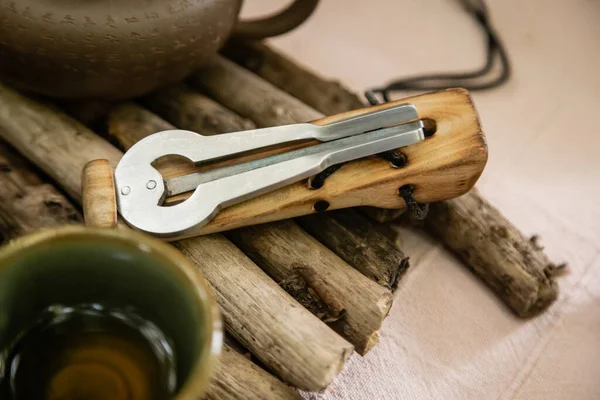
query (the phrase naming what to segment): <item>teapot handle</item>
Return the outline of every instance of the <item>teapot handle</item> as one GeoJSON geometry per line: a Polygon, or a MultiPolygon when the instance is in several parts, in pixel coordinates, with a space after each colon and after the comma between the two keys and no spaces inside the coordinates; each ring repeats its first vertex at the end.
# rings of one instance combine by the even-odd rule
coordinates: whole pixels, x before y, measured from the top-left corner
{"type": "Polygon", "coordinates": [[[265,18],[253,19],[243,21],[239,21],[233,34],[234,37],[257,40],[284,34],[294,29],[303,23],[312,15],[320,0],[294,0],[292,4],[278,13],[265,18]]]}

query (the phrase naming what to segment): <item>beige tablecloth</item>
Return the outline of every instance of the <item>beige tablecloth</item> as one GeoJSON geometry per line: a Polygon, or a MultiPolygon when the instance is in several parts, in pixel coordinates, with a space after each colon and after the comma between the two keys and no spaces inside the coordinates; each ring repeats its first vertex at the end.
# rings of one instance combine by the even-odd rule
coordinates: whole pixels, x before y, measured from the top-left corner
{"type": "MultiPolygon", "coordinates": [[[[597,127],[600,116],[600,0],[488,0],[494,23],[505,42],[513,63],[514,77],[505,87],[473,95],[489,142],[490,161],[477,187],[527,234],[539,233],[553,260],[569,262],[569,274],[560,280],[561,298],[543,315],[528,321],[517,319],[478,281],[447,252],[428,239],[403,231],[404,247],[411,256],[412,269],[399,288],[390,316],[384,324],[381,343],[365,357],[353,356],[344,371],[323,394],[306,394],[306,398],[331,399],[600,399],[600,134],[597,127]]],[[[272,40],[272,44],[323,74],[337,78],[360,90],[381,84],[394,77],[426,72],[457,70],[481,65],[484,55],[483,38],[478,28],[453,0],[360,1],[356,0],[324,0],[313,18],[294,33],[272,40]]],[[[282,0],[256,0],[245,4],[244,15],[253,15],[282,6],[282,0]]]]}

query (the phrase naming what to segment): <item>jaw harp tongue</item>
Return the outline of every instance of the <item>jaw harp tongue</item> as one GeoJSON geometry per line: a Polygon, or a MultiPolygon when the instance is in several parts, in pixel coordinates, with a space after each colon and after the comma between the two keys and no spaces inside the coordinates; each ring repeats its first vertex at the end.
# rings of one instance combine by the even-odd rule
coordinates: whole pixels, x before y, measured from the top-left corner
{"type": "MultiPolygon", "coordinates": [[[[275,165],[293,159],[315,155],[345,147],[349,145],[360,146],[368,146],[371,141],[383,138],[396,136],[409,130],[422,128],[422,126],[412,125],[406,123],[417,119],[417,114],[413,107],[408,107],[402,116],[405,120],[398,124],[398,114],[395,119],[383,118],[379,121],[379,126],[396,123],[397,125],[371,130],[361,134],[356,134],[327,142],[247,162],[196,173],[165,180],[166,196],[173,196],[195,190],[199,185],[216,180],[250,171],[275,165]]],[[[352,122],[356,124],[356,117],[323,127],[332,128],[339,124],[344,124],[347,130],[348,123],[352,122]]],[[[402,144],[394,148],[402,147],[414,143],[405,140],[402,144]]]]}

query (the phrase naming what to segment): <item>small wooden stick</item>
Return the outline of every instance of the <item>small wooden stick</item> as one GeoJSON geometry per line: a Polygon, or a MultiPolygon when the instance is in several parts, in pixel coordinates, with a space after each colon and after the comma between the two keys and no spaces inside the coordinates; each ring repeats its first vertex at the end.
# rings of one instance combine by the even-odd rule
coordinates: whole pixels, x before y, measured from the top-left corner
{"type": "Polygon", "coordinates": [[[366,354],[379,340],[378,331],[392,304],[392,296],[390,292],[364,276],[315,240],[292,221],[288,220],[248,227],[226,233],[228,237],[277,282],[286,282],[300,276],[325,304],[330,308],[345,311],[343,318],[335,324],[337,330],[354,345],[358,354],[366,354]]]}
{"type": "MultiPolygon", "coordinates": [[[[212,235],[187,240],[176,244],[201,271],[213,289],[221,309],[226,327],[230,333],[284,380],[303,390],[319,391],[326,387],[340,371],[353,349],[352,345],[342,338],[301,306],[253,263],[236,247],[221,235],[212,235]]],[[[42,103],[32,100],[0,84],[0,135],[51,176],[76,199],[81,199],[81,171],[86,163],[93,159],[108,159],[111,165],[116,165],[123,153],[80,124],[59,111],[42,103]]]]}
{"type": "Polygon", "coordinates": [[[396,290],[400,279],[409,267],[409,259],[403,253],[392,239],[391,229],[386,226],[375,224],[357,211],[352,209],[343,209],[315,215],[309,215],[297,218],[298,224],[343,259],[369,278],[392,291],[396,290]]]}
{"type": "Polygon", "coordinates": [[[324,117],[324,115],[297,99],[282,91],[276,89],[273,85],[223,57],[218,56],[213,59],[211,63],[195,74],[190,77],[190,82],[204,91],[226,107],[250,119],[259,127],[266,127],[313,121],[324,117]]]}
{"type": "Polygon", "coordinates": [[[206,400],[244,400],[253,399],[276,400],[301,400],[302,398],[298,392],[291,387],[285,384],[256,365],[248,359],[225,344],[221,356],[220,364],[217,369],[205,396],[206,400]]]}
{"type": "Polygon", "coordinates": [[[104,228],[115,228],[117,225],[117,210],[115,188],[112,168],[111,168],[107,159],[97,159],[87,163],[84,167],[82,175],[82,201],[83,209],[86,225],[104,228]]]}
{"type": "MultiPolygon", "coordinates": [[[[43,182],[29,163],[0,141],[0,236],[8,240],[31,233],[38,230],[69,224],[82,224],[81,215],[60,192],[51,185],[43,182]],[[11,216],[5,220],[3,216],[11,216]]],[[[228,345],[224,345],[223,351],[214,376],[206,394],[208,399],[221,399],[244,400],[250,398],[275,400],[302,399],[296,391],[233,350],[228,345]]]]}
{"type": "Polygon", "coordinates": [[[25,160],[17,155],[4,142],[0,141],[0,244],[20,236],[34,232],[43,228],[47,228],[73,224],[81,224],[83,219],[79,211],[61,194],[51,185],[43,182],[33,170],[32,166],[25,160]]]}
{"type": "MultiPolygon", "coordinates": [[[[346,263],[303,231],[290,220],[244,228],[234,232],[227,232],[226,236],[231,240],[290,294],[303,305],[322,320],[331,322],[339,320],[342,315],[342,311],[346,311],[338,331],[355,346],[357,353],[366,354],[378,340],[378,331],[391,306],[392,296],[388,291],[372,283],[346,263]],[[309,267],[314,274],[307,279],[303,279],[296,268],[297,265],[309,267]],[[324,294],[329,292],[336,293],[332,298],[324,294]]],[[[122,109],[118,107],[109,117],[110,135],[120,143],[130,143],[129,136],[139,138],[153,133],[166,125],[157,116],[140,107],[129,104],[122,109]],[[128,127],[124,131],[121,127],[128,127]]],[[[176,129],[172,125],[166,129],[176,129]]],[[[182,106],[188,102],[182,101],[182,106]]]]}
{"type": "Polygon", "coordinates": [[[169,122],[184,129],[199,133],[206,136],[223,133],[254,129],[255,125],[250,121],[227,109],[208,97],[193,90],[182,84],[168,87],[147,96],[140,100],[143,104],[169,122]]]}
{"type": "Polygon", "coordinates": [[[323,79],[307,68],[260,42],[236,40],[228,41],[222,52],[229,58],[245,67],[272,84],[295,97],[324,115],[332,115],[364,107],[365,103],[355,94],[351,92],[337,81],[323,79]]]}
{"type": "Polygon", "coordinates": [[[557,267],[548,258],[543,251],[526,237],[495,208],[474,190],[467,194],[452,200],[431,204],[428,216],[421,224],[427,232],[438,239],[468,266],[520,317],[529,317],[548,307],[558,297],[558,286],[550,272],[557,267]]]}

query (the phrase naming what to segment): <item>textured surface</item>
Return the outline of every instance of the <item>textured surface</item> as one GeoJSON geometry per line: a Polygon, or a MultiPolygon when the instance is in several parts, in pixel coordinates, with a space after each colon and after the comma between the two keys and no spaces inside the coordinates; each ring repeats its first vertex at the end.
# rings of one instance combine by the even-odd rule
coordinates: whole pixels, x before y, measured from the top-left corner
{"type": "MultiPolygon", "coordinates": [[[[530,321],[519,320],[448,253],[427,239],[405,231],[403,247],[411,257],[412,268],[396,293],[396,303],[384,325],[380,344],[365,358],[352,357],[342,375],[322,395],[306,394],[306,398],[333,399],[534,399],[600,399],[599,373],[600,338],[600,224],[597,150],[600,146],[594,117],[600,100],[600,56],[598,50],[600,2],[579,0],[569,2],[557,0],[511,1],[488,1],[494,23],[504,39],[514,62],[515,76],[505,87],[486,93],[473,94],[488,140],[491,158],[478,186],[481,192],[526,234],[538,234],[552,260],[569,262],[569,273],[559,280],[562,295],[547,312],[530,321]]],[[[469,68],[483,61],[483,41],[475,25],[452,0],[359,1],[344,2],[322,2],[315,16],[293,33],[269,42],[322,74],[337,78],[356,90],[376,86],[392,78],[426,72],[469,68]],[[411,40],[399,40],[391,31],[411,33],[411,40]],[[424,14],[427,18],[427,30],[422,29],[424,14]]],[[[279,0],[246,1],[244,15],[259,14],[276,6],[279,0]]]]}

